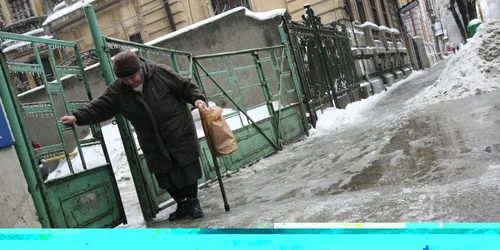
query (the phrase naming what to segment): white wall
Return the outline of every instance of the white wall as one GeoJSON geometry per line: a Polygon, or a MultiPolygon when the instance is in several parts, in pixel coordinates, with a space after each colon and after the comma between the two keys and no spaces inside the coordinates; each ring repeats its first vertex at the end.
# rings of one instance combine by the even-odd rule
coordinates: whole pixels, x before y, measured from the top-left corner
{"type": "MultiPolygon", "coordinates": [[[[11,147],[0,148],[0,228],[16,228],[37,227],[41,227],[41,226],[36,215],[36,211],[30,193],[29,195],[27,184],[14,146],[9,146],[11,147]]],[[[0,112],[4,112],[2,109],[0,112]]]]}

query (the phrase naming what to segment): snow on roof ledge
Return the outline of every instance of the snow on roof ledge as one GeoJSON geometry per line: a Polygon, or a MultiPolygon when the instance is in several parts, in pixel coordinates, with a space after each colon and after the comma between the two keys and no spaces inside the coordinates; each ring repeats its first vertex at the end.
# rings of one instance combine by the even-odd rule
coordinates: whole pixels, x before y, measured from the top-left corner
{"type": "Polygon", "coordinates": [[[266,20],[271,19],[277,16],[282,15],[286,12],[286,9],[277,9],[266,12],[261,12],[259,13],[250,11],[250,10],[244,7],[238,7],[206,19],[188,26],[166,35],[150,41],[144,44],[147,45],[154,45],[158,43],[169,39],[179,35],[186,32],[196,29],[200,27],[216,21],[234,13],[245,10],[245,15],[254,19],[259,20],[266,20]]]}
{"type": "MultiPolygon", "coordinates": [[[[43,22],[42,26],[45,26],[54,21],[65,16],[70,14],[75,11],[79,9],[82,9],[84,5],[89,4],[90,4],[96,0],[82,0],[77,2],[70,6],[56,10],[58,8],[55,8],[56,12],[48,16],[44,23],[43,22]]],[[[57,7],[62,7],[61,3],[56,6],[57,7]]]]}
{"type": "Polygon", "coordinates": [[[360,25],[359,26],[363,28],[368,27],[375,29],[377,29],[378,31],[379,27],[377,25],[371,22],[366,22],[360,25]]]}
{"type": "Polygon", "coordinates": [[[390,32],[390,29],[386,26],[382,26],[384,25],[380,26],[379,25],[379,29],[387,32],[390,32]]]}
{"type": "Polygon", "coordinates": [[[400,34],[399,30],[395,29],[396,28],[392,28],[391,27],[390,32],[397,34],[400,34]]]}

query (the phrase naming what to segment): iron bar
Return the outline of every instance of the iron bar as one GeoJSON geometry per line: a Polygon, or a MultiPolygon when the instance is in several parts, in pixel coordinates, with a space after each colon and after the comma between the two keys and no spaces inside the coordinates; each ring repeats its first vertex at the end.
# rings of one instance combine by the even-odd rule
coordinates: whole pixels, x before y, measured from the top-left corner
{"type": "Polygon", "coordinates": [[[249,115],[232,100],[226,92],[217,82],[203,66],[196,60],[195,61],[195,62],[207,75],[210,79],[228,98],[238,110],[246,116],[249,121],[251,121],[252,125],[265,137],[267,141],[277,149],[279,149],[279,148],[264,132],[255,122],[249,115]]]}

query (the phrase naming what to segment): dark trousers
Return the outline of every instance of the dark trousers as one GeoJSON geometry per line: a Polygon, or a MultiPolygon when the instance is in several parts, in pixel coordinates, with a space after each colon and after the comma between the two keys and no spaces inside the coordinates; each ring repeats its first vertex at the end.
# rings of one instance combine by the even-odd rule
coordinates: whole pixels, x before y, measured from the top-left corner
{"type": "Polygon", "coordinates": [[[182,201],[187,198],[197,198],[197,193],[198,179],[202,177],[201,169],[201,165],[198,159],[197,159],[190,164],[186,166],[181,167],[175,157],[171,155],[172,164],[172,168],[169,172],[165,173],[156,173],[154,174],[157,180],[159,187],[163,189],[167,190],[171,197],[178,202],[182,201]]]}
{"type": "Polygon", "coordinates": [[[197,183],[181,188],[172,188],[166,189],[167,191],[173,199],[177,202],[183,201],[187,198],[197,198],[197,192],[198,190],[197,183]]]}

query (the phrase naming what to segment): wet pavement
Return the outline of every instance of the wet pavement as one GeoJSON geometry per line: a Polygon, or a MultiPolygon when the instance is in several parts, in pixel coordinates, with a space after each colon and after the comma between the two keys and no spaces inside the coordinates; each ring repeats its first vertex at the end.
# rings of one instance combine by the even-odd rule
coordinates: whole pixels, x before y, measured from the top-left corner
{"type": "Polygon", "coordinates": [[[200,190],[199,195],[206,217],[197,220],[183,219],[172,223],[165,218],[176,208],[171,207],[157,215],[157,220],[147,227],[266,227],[276,223],[365,222],[496,222],[500,220],[500,91],[485,93],[459,100],[418,107],[408,106],[405,102],[434,82],[446,65],[446,60],[427,71],[423,77],[400,85],[395,84],[392,91],[365,114],[366,121],[336,130],[330,134],[319,137],[313,136],[285,146],[283,150],[235,173],[225,175],[224,183],[231,210],[225,213],[219,187],[216,182],[200,190]]]}

